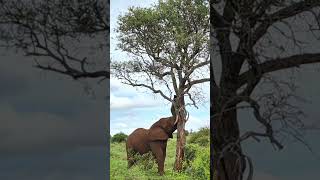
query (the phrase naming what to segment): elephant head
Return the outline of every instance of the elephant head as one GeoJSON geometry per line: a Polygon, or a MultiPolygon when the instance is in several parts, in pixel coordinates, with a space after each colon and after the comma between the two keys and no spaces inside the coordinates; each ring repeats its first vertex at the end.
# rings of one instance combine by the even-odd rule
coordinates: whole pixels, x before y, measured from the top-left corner
{"type": "Polygon", "coordinates": [[[172,134],[177,128],[176,118],[172,116],[172,117],[165,118],[161,118],[160,120],[155,123],[150,127],[148,137],[149,135],[150,140],[166,140],[170,138],[173,138],[172,134]]]}
{"type": "MultiPolygon", "coordinates": [[[[166,140],[169,138],[173,138],[172,134],[177,128],[177,121],[176,114],[174,109],[174,105],[172,103],[171,109],[172,115],[171,117],[163,118],[162,118],[156,122],[150,127],[148,137],[152,140],[166,140]]],[[[175,103],[176,97],[176,95],[174,95],[173,103],[175,103]]]]}

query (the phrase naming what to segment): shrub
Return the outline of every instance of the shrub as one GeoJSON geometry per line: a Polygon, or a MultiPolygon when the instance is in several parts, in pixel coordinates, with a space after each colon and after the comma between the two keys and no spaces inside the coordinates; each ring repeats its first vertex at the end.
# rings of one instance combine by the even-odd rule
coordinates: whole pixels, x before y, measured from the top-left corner
{"type": "Polygon", "coordinates": [[[208,147],[204,148],[202,148],[197,151],[195,158],[192,162],[191,165],[191,171],[194,177],[196,177],[199,179],[204,179],[202,180],[209,179],[210,179],[210,148],[208,147]]]}
{"type": "Polygon", "coordinates": [[[140,169],[145,170],[153,169],[152,168],[155,162],[155,159],[153,155],[152,156],[152,152],[150,152],[142,155],[138,154],[135,154],[133,158],[134,158],[136,162],[135,161],[135,165],[138,165],[140,169]]]}
{"type": "Polygon", "coordinates": [[[122,142],[126,141],[126,140],[128,136],[128,135],[125,134],[121,132],[116,134],[111,138],[111,142],[122,142]]]}
{"type": "Polygon", "coordinates": [[[197,144],[201,146],[208,146],[210,142],[210,129],[207,127],[203,127],[205,128],[201,128],[198,132],[192,132],[194,133],[190,134],[190,138],[188,143],[192,143],[197,144]]]}
{"type": "Polygon", "coordinates": [[[188,130],[185,130],[185,135],[188,136],[190,134],[188,130]]]}
{"type": "Polygon", "coordinates": [[[203,147],[197,144],[187,144],[185,148],[185,160],[183,166],[184,171],[188,174],[189,174],[195,178],[193,179],[205,180],[210,178],[210,148],[208,147],[203,147]]]}
{"type": "Polygon", "coordinates": [[[195,144],[187,144],[185,147],[185,159],[187,164],[188,164],[194,160],[197,152],[197,149],[199,149],[199,145],[195,144]]]}

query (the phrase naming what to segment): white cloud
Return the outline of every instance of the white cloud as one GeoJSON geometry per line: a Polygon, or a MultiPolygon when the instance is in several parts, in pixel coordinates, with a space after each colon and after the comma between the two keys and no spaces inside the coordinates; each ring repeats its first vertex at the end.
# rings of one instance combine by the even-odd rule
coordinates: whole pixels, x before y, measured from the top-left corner
{"type": "Polygon", "coordinates": [[[115,123],[116,128],[117,127],[126,128],[128,125],[124,123],[115,123]]]}
{"type": "Polygon", "coordinates": [[[121,82],[121,81],[115,78],[111,78],[110,81],[110,89],[113,94],[118,95],[132,95],[137,93],[137,90],[131,86],[126,85],[122,83],[121,82]]]}
{"type": "Polygon", "coordinates": [[[210,123],[209,118],[199,118],[194,116],[190,116],[189,119],[186,124],[186,128],[184,129],[189,130],[191,130],[196,131],[203,127],[209,127],[210,125],[210,123]]]}
{"type": "Polygon", "coordinates": [[[110,96],[110,106],[111,110],[124,109],[144,108],[151,107],[155,107],[160,105],[161,103],[158,101],[156,101],[151,97],[141,95],[137,95],[132,97],[124,97],[126,96],[121,97],[113,95],[113,93],[111,93],[110,96]]]}

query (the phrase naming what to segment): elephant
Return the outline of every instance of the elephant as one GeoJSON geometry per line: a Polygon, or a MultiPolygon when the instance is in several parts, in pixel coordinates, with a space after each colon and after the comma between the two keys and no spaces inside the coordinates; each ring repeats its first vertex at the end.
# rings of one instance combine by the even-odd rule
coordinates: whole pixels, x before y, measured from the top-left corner
{"type": "MultiPolygon", "coordinates": [[[[138,153],[138,154],[142,155],[151,151],[156,160],[158,167],[158,172],[160,175],[164,175],[164,162],[166,157],[166,153],[167,141],[169,138],[173,138],[172,134],[177,128],[177,120],[174,109],[172,104],[171,111],[173,116],[162,118],[153,124],[149,129],[139,128],[133,131],[128,137],[126,143],[127,158],[128,164],[129,169],[136,161],[133,156],[138,153]]],[[[175,95],[173,103],[176,97],[175,95]]]]}

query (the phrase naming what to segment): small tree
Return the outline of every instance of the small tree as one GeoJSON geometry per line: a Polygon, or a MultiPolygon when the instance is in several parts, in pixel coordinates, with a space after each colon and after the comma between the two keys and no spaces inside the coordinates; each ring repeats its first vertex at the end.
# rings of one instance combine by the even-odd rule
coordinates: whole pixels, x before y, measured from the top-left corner
{"type": "Polygon", "coordinates": [[[208,73],[209,57],[208,51],[209,29],[208,2],[204,0],[168,0],[166,1],[159,1],[159,3],[149,8],[130,8],[128,13],[119,17],[119,27],[117,30],[120,43],[119,48],[131,55],[132,59],[125,61],[113,61],[111,65],[111,70],[114,76],[118,78],[125,84],[135,87],[145,88],[171,102],[174,93],[178,96],[175,105],[175,111],[179,118],[177,129],[178,131],[176,153],[175,170],[181,170],[184,156],[186,112],[185,106],[190,105],[194,105],[198,102],[200,93],[195,85],[209,81],[208,73]],[[185,96],[187,96],[190,103],[185,101],[185,96]]]}
{"type": "Polygon", "coordinates": [[[112,135],[111,142],[122,142],[126,141],[126,140],[128,136],[129,135],[127,135],[122,132],[118,133],[113,136],[112,135]]]}

